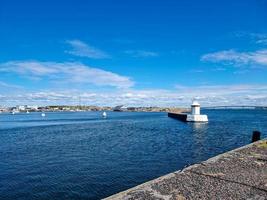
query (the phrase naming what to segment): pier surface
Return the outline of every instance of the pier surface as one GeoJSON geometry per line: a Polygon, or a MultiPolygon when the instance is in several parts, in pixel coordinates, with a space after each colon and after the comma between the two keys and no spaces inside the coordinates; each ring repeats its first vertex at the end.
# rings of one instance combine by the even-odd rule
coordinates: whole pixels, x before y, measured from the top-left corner
{"type": "Polygon", "coordinates": [[[259,200],[263,200],[267,199],[267,139],[262,140],[234,150],[219,155],[201,163],[193,165],[182,170],[174,172],[130,189],[106,198],[106,200],[118,200],[149,199],[164,200],[205,199],[238,199],[259,200]]]}

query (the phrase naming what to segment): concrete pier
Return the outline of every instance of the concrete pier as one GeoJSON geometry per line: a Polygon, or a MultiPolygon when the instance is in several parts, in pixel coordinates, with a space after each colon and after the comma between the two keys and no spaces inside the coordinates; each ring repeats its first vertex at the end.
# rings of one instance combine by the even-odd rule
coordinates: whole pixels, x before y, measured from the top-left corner
{"type": "Polygon", "coordinates": [[[170,117],[186,122],[208,122],[208,116],[206,115],[200,114],[200,104],[196,101],[194,100],[191,105],[191,113],[168,113],[168,117],[170,117]]]}
{"type": "Polygon", "coordinates": [[[139,199],[174,200],[197,199],[234,199],[263,200],[267,199],[267,140],[265,139],[231,151],[219,155],[201,163],[193,165],[182,170],[174,172],[143,184],[106,198],[108,200],[128,200],[139,199]]]}
{"type": "Polygon", "coordinates": [[[188,121],[187,120],[187,114],[185,113],[168,113],[168,117],[174,118],[184,122],[188,121]]]}

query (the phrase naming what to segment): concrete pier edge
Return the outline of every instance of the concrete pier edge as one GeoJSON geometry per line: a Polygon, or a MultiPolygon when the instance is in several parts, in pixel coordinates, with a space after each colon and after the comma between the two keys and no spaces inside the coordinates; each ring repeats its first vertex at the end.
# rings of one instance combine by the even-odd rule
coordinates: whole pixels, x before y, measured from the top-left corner
{"type": "Polygon", "coordinates": [[[121,192],[106,198],[106,200],[147,199],[168,199],[172,200],[197,199],[236,199],[263,200],[267,199],[267,139],[265,139],[249,144],[227,152],[218,155],[200,163],[192,165],[183,169],[168,174],[121,192]]]}

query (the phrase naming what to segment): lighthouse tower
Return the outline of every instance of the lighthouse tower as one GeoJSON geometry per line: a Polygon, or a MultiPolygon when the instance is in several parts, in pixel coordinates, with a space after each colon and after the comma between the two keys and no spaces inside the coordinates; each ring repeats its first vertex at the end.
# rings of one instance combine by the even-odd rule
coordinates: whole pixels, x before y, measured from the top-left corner
{"type": "Polygon", "coordinates": [[[193,101],[192,105],[191,106],[191,114],[194,115],[200,115],[200,105],[197,101],[193,101]]]}
{"type": "Polygon", "coordinates": [[[200,112],[200,104],[195,100],[194,100],[191,105],[191,114],[188,114],[187,117],[186,121],[195,122],[208,122],[208,118],[207,115],[201,115],[200,112]]]}

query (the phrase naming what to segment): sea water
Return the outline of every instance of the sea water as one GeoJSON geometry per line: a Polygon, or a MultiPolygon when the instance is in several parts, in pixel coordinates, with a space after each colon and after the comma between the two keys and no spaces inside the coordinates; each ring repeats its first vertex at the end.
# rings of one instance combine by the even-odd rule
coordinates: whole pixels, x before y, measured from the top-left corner
{"type": "Polygon", "coordinates": [[[45,118],[39,113],[21,114],[0,114],[0,199],[23,199],[27,200],[38,199],[100,199],[163,175],[183,168],[189,165],[202,161],[219,154],[250,143],[252,131],[257,130],[262,131],[262,137],[267,137],[267,110],[206,110],[202,112],[209,117],[209,123],[184,123],[168,117],[166,113],[123,112],[107,112],[107,118],[102,118],[102,113],[98,112],[47,112],[45,118]]]}

